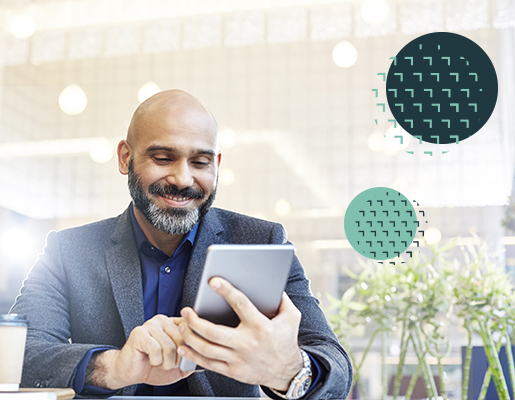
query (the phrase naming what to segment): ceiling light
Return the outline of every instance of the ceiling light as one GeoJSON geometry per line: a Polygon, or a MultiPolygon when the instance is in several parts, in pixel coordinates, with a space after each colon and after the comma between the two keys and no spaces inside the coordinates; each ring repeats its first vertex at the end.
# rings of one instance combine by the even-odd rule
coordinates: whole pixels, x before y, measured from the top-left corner
{"type": "Polygon", "coordinates": [[[288,215],[291,211],[291,207],[290,203],[286,200],[285,199],[281,199],[276,202],[274,209],[277,215],[280,216],[284,216],[288,215]]]}
{"type": "Polygon", "coordinates": [[[357,60],[358,56],[356,47],[352,43],[348,41],[344,40],[337,44],[334,48],[332,54],[333,61],[340,67],[345,68],[351,67],[357,60]]]}
{"type": "Polygon", "coordinates": [[[15,259],[20,257],[26,253],[27,248],[31,248],[32,242],[31,238],[27,232],[18,228],[11,228],[3,233],[0,239],[0,247],[3,253],[8,257],[12,259],[15,259]]]}
{"type": "Polygon", "coordinates": [[[237,142],[237,136],[234,130],[230,128],[224,128],[220,133],[220,144],[222,148],[232,148],[237,142]]]}
{"type": "Polygon", "coordinates": [[[442,237],[440,230],[434,227],[429,227],[431,228],[426,229],[424,233],[424,238],[427,244],[430,245],[435,245],[441,241],[442,237]]]}
{"type": "Polygon", "coordinates": [[[383,150],[385,145],[385,137],[380,131],[376,130],[375,129],[369,136],[367,140],[367,144],[370,150],[375,152],[379,152],[383,150]]]}
{"type": "Polygon", "coordinates": [[[138,99],[140,103],[144,102],[146,100],[162,90],[159,87],[155,82],[150,81],[141,86],[141,87],[138,92],[138,99]]]}
{"type": "Polygon", "coordinates": [[[369,24],[373,25],[378,24],[385,22],[388,18],[390,14],[390,7],[387,0],[363,0],[360,9],[363,20],[369,24]]]}
{"type": "Polygon", "coordinates": [[[408,133],[400,126],[394,127],[396,125],[392,125],[386,132],[385,136],[386,140],[386,147],[396,152],[401,151],[407,148],[411,141],[412,136],[408,133]]]}
{"type": "Polygon", "coordinates": [[[98,138],[93,144],[92,142],[92,147],[89,153],[92,160],[98,163],[105,163],[112,159],[113,153],[113,147],[108,139],[104,138],[98,138]]]}
{"type": "Polygon", "coordinates": [[[61,109],[65,114],[73,116],[79,114],[83,112],[87,105],[87,98],[86,94],[80,86],[73,84],[68,86],[63,90],[59,96],[59,105],[61,109]]]}
{"type": "Polygon", "coordinates": [[[29,14],[19,14],[11,17],[8,26],[9,31],[16,37],[22,39],[31,37],[35,32],[36,26],[36,22],[33,16],[29,14]]]}
{"type": "Polygon", "coordinates": [[[383,150],[382,153],[387,156],[390,157],[395,157],[398,153],[398,152],[395,148],[389,147],[391,146],[386,145],[383,150]]]}
{"type": "Polygon", "coordinates": [[[235,175],[231,168],[224,168],[220,170],[219,175],[220,184],[224,186],[229,186],[233,184],[235,180],[235,175]]]}

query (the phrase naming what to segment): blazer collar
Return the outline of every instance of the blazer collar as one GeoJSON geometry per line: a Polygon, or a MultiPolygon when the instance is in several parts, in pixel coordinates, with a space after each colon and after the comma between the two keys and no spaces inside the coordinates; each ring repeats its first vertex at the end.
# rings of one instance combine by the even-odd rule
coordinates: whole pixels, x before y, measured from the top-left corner
{"type": "Polygon", "coordinates": [[[142,276],[139,255],[128,208],[119,218],[113,233],[110,238],[112,244],[105,252],[107,268],[111,282],[113,293],[120,315],[123,324],[126,340],[134,328],[144,323],[143,293],[142,276]]]}
{"type": "Polygon", "coordinates": [[[199,228],[186,273],[183,291],[182,307],[192,307],[194,303],[195,298],[199,284],[207,249],[211,244],[223,244],[228,243],[222,237],[223,227],[218,216],[218,210],[212,207],[200,223],[199,228]]]}

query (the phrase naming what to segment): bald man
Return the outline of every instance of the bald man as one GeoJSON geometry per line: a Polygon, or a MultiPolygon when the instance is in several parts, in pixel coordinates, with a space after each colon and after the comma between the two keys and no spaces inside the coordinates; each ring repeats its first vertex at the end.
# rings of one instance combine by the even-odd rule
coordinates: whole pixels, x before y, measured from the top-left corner
{"type": "Polygon", "coordinates": [[[299,261],[295,258],[277,316],[270,320],[261,314],[244,295],[220,277],[210,280],[210,287],[224,297],[241,319],[236,329],[217,325],[198,317],[192,308],[207,248],[210,244],[288,244],[284,228],[280,225],[211,207],[216,197],[218,172],[222,157],[218,145],[218,128],[215,118],[199,99],[184,91],[170,90],[155,94],[137,108],[129,126],[127,139],[120,142],[117,149],[119,171],[127,176],[132,202],[126,211],[118,217],[48,235],[46,248],[31,270],[11,311],[28,317],[30,322],[22,381],[24,387],[71,387],[82,396],[110,396],[119,392],[128,395],[259,397],[259,386],[271,397],[291,399],[346,398],[353,375],[351,365],[310,291],[309,285],[299,261]],[[186,373],[178,368],[181,356],[197,363],[203,369],[186,373]]]}

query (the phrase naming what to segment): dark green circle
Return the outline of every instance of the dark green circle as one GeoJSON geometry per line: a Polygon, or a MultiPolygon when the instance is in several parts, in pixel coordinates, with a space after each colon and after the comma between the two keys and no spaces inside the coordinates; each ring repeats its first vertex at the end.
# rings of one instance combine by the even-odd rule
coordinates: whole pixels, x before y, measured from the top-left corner
{"type": "Polygon", "coordinates": [[[458,34],[443,32],[438,32],[420,36],[409,43],[398,53],[389,70],[386,84],[388,105],[397,122],[413,136],[420,136],[423,141],[431,143],[455,143],[471,136],[484,126],[494,110],[498,93],[498,82],[494,67],[489,57],[475,42],[458,34]]]}
{"type": "Polygon", "coordinates": [[[363,191],[352,200],[347,209],[344,220],[344,227],[347,238],[354,249],[364,256],[376,260],[387,260],[398,256],[408,248],[414,240],[418,225],[416,213],[414,207],[406,197],[396,190],[384,187],[377,187],[363,191]]]}

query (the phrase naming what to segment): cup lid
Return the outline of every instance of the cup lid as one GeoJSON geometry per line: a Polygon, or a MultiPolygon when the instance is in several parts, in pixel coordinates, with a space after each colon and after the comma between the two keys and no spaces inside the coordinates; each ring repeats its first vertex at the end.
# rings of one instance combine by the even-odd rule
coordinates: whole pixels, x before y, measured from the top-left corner
{"type": "Polygon", "coordinates": [[[28,323],[27,317],[22,315],[14,314],[0,314],[0,324],[10,324],[23,325],[27,325],[28,323]]]}

